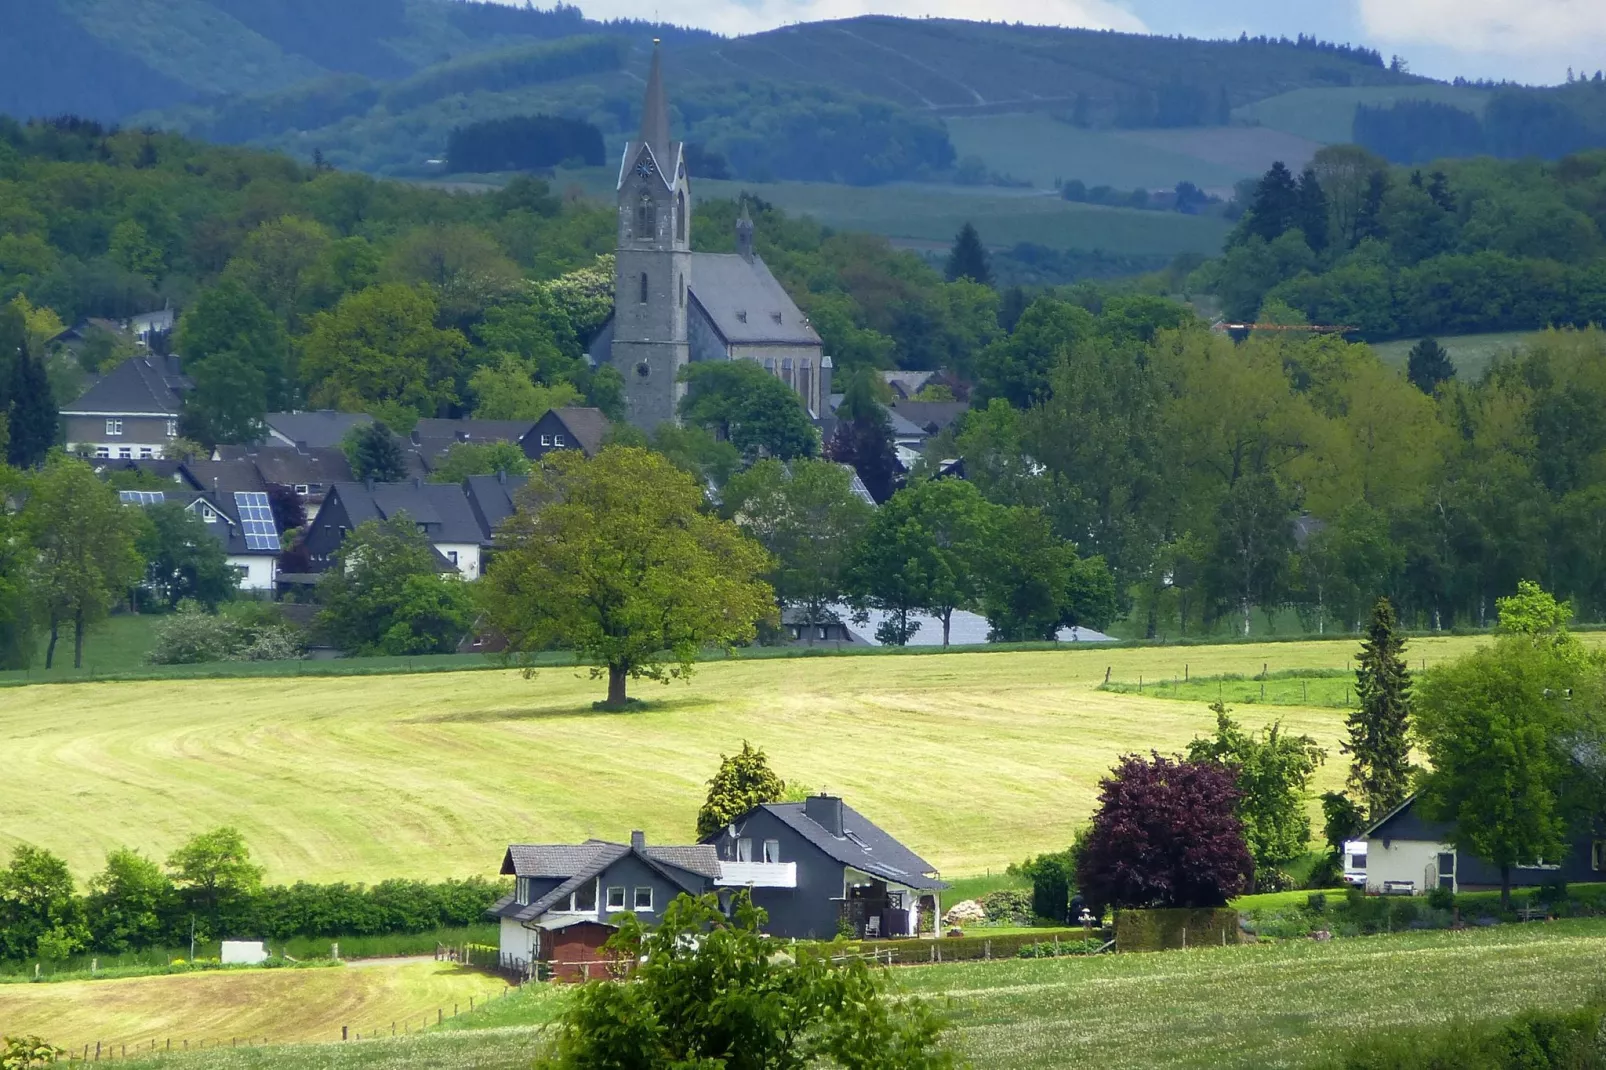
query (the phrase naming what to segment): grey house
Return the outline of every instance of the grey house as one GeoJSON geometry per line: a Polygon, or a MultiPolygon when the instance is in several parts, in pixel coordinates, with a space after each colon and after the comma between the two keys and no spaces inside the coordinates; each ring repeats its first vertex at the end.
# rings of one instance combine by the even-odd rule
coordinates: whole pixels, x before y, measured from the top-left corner
{"type": "Polygon", "coordinates": [[[184,395],[191,387],[176,358],[142,354],[125,360],[88,387],[83,394],[60,410],[68,453],[84,453],[96,458],[124,460],[162,458],[170,442],[178,436],[184,395]]]}
{"type": "Polygon", "coordinates": [[[569,449],[578,449],[587,457],[593,456],[602,448],[610,423],[602,410],[592,407],[563,407],[549,410],[526,434],[521,442],[526,456],[533,460],[555,451],[569,449]]]}
{"type": "Polygon", "coordinates": [[[655,923],[669,902],[682,893],[702,895],[714,890],[721,865],[713,848],[705,846],[647,846],[644,833],[635,831],[627,844],[592,839],[577,845],[509,845],[499,872],[515,878],[514,891],[489,907],[488,914],[500,922],[500,956],[504,967],[527,972],[535,961],[554,963],[560,979],[577,979],[590,973],[578,966],[601,960],[600,947],[626,912],[649,924],[655,923]]]}
{"type": "Polygon", "coordinates": [[[373,423],[372,417],[363,413],[348,413],[329,410],[270,413],[263,418],[269,441],[282,446],[305,449],[339,448],[347,434],[357,427],[373,423]]]}
{"type": "Polygon", "coordinates": [[[720,887],[749,889],[754,904],[768,912],[766,931],[775,936],[802,939],[830,939],[845,927],[859,937],[917,935],[922,911],[940,917],[939,892],[948,886],[939,879],[935,868],[836,796],[816,795],[801,803],[763,803],[702,842],[715,849],[720,860],[720,887]]]}
{"type": "MultiPolygon", "coordinates": [[[[1502,884],[1500,868],[1450,842],[1451,825],[1430,819],[1420,811],[1418,796],[1413,796],[1366,831],[1366,890],[1373,893],[1423,894],[1437,887],[1459,891],[1498,889],[1502,884]]],[[[1606,880],[1606,831],[1598,835],[1575,835],[1563,856],[1555,859],[1534,859],[1530,864],[1513,867],[1511,875],[1512,887],[1534,887],[1558,881],[1587,882],[1606,880]]]]}

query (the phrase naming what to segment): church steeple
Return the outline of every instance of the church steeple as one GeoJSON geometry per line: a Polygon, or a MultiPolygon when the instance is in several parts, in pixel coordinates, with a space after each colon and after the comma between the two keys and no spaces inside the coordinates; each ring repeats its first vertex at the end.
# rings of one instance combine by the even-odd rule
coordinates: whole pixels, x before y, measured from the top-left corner
{"type": "Polygon", "coordinates": [[[673,162],[668,158],[670,141],[667,98],[663,87],[661,67],[660,42],[655,38],[643,109],[639,140],[650,147],[660,167],[672,166],[673,162]]]}
{"type": "Polygon", "coordinates": [[[754,224],[749,214],[746,198],[742,197],[740,204],[740,213],[735,225],[735,233],[736,249],[739,255],[745,260],[751,262],[753,255],[754,224]]]}

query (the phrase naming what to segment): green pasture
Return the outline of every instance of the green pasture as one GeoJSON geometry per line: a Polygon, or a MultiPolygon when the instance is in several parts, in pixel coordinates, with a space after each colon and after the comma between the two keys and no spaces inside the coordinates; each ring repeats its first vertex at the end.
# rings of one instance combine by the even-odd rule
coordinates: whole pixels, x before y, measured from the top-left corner
{"type": "MultiPolygon", "coordinates": [[[[1581,1005],[1601,984],[1606,921],[1586,920],[1451,932],[1413,933],[1321,943],[1301,941],[1177,952],[1034,960],[1019,959],[894,969],[892,977],[899,990],[936,1002],[950,1017],[952,1043],[969,1065],[1027,1070],[1068,1065],[1148,1069],[1306,1067],[1346,1048],[1365,1032],[1507,1016],[1535,1007],[1554,1009],[1581,1005]]],[[[531,986],[421,1036],[330,1045],[229,1049],[148,1063],[225,1070],[453,1066],[492,1068],[528,1066],[541,1045],[539,1028],[560,1012],[567,989],[531,986]]]]}
{"type": "MultiPolygon", "coordinates": [[[[1508,354],[1532,337],[1535,332],[1519,331],[1439,337],[1435,338],[1449,353],[1457,371],[1458,379],[1476,381],[1496,358],[1508,354]]],[[[1406,367],[1410,350],[1421,339],[1413,338],[1373,344],[1372,349],[1385,363],[1402,369],[1406,367]]]]}
{"type": "MultiPolygon", "coordinates": [[[[107,850],[129,844],[160,858],[197,831],[223,824],[239,827],[274,881],[460,877],[493,873],[507,842],[620,838],[639,827],[655,842],[686,842],[717,759],[747,740],[766,749],[777,772],[795,784],[838,792],[952,877],[996,873],[1029,854],[1063,847],[1092,810],[1098,780],[1123,752],[1179,749],[1214,726],[1206,704],[1100,690],[1105,681],[1346,669],[1358,647],[1347,639],[1177,647],[1124,647],[867,657],[808,657],[708,662],[687,683],[634,685],[648,705],[638,712],[595,712],[603,687],[580,667],[543,667],[531,678],[505,669],[404,675],[127,681],[10,688],[0,691],[0,748],[7,756],[7,776],[0,780],[0,851],[23,839],[56,850],[83,880],[101,867],[107,850]]],[[[1312,735],[1336,754],[1345,711],[1312,705],[1278,707],[1287,730],[1312,735]]],[[[1409,658],[1433,662],[1471,650],[1481,637],[1445,636],[1410,640],[1409,658]]],[[[1343,766],[1335,761],[1318,771],[1317,792],[1339,785],[1343,766]]]]}
{"type": "Polygon", "coordinates": [[[1481,116],[1490,94],[1485,90],[1434,83],[1412,85],[1299,88],[1234,109],[1234,119],[1257,124],[1323,143],[1349,143],[1352,139],[1355,108],[1360,104],[1375,107],[1407,100],[1429,101],[1453,105],[1481,116]]]}
{"type": "Polygon", "coordinates": [[[1238,179],[1260,175],[1277,159],[1298,170],[1321,145],[1268,127],[1218,127],[1166,130],[1098,130],[1075,127],[1040,111],[1014,114],[950,117],[945,121],[958,156],[976,155],[985,160],[990,170],[1032,182],[1037,187],[1053,190],[1056,180],[1080,180],[1089,186],[1107,185],[1120,189],[1168,190],[1187,180],[1205,189],[1228,190],[1238,179]]]}
{"type": "Polygon", "coordinates": [[[1342,670],[1296,671],[1263,677],[1238,674],[1182,679],[1173,676],[1156,679],[1112,681],[1100,689],[1117,693],[1142,695],[1191,702],[1222,702],[1230,706],[1264,704],[1262,705],[1350,708],[1354,706],[1354,674],[1342,670]]]}

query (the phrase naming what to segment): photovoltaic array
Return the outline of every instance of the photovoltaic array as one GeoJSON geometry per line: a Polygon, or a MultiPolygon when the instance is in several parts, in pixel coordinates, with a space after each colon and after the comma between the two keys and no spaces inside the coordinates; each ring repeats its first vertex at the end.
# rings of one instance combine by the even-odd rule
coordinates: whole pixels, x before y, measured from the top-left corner
{"type": "Polygon", "coordinates": [[[234,496],[247,548],[253,550],[278,551],[282,549],[266,492],[236,492],[234,496]]]}

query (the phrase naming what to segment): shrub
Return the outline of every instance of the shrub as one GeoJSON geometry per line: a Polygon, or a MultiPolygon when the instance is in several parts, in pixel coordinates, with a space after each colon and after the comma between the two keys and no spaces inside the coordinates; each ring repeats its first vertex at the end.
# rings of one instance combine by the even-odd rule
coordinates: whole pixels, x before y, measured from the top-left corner
{"type": "Polygon", "coordinates": [[[988,893],[980,897],[978,901],[984,910],[988,921],[997,923],[1030,924],[1033,919],[1034,893],[1016,889],[1006,889],[988,893]]]}
{"type": "Polygon", "coordinates": [[[208,614],[194,601],[182,602],[177,611],[156,627],[154,647],[148,656],[152,664],[194,664],[229,660],[241,643],[241,630],[233,621],[225,617],[208,614]]]}
{"type": "Polygon", "coordinates": [[[1435,910],[1448,911],[1453,910],[1455,903],[1455,895],[1450,888],[1441,886],[1430,889],[1427,898],[1428,905],[1435,910]]]}
{"type": "Polygon", "coordinates": [[[1326,912],[1327,904],[1327,898],[1325,894],[1320,892],[1308,895],[1306,901],[1306,909],[1312,913],[1323,914],[1326,912]]]}
{"type": "Polygon", "coordinates": [[[250,641],[232,653],[229,660],[252,661],[296,660],[303,656],[304,647],[300,633],[293,628],[282,625],[273,625],[264,628],[250,641]]]}

